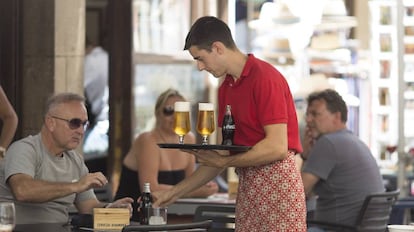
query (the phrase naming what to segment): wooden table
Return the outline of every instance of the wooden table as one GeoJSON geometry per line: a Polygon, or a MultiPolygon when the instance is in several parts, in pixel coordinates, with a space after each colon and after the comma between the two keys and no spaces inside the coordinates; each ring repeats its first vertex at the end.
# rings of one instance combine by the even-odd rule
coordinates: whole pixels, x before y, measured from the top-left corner
{"type": "MultiPolygon", "coordinates": [[[[99,232],[118,232],[121,230],[109,230],[97,229],[82,227],[78,228],[73,226],[69,224],[55,223],[38,223],[34,224],[22,224],[16,225],[15,230],[14,228],[13,232],[86,232],[90,231],[99,232]]],[[[134,222],[131,223],[134,224],[134,222]]]]}

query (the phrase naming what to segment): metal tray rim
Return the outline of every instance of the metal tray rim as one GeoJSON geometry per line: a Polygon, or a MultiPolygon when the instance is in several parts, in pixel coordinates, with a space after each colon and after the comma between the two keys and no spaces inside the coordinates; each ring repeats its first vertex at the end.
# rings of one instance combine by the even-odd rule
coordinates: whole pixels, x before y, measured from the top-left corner
{"type": "Polygon", "coordinates": [[[205,145],[199,144],[185,144],[167,143],[160,143],[157,145],[161,148],[181,149],[191,149],[210,150],[220,150],[239,151],[246,151],[250,149],[251,148],[250,146],[234,145],[215,145],[209,144],[205,145]]]}

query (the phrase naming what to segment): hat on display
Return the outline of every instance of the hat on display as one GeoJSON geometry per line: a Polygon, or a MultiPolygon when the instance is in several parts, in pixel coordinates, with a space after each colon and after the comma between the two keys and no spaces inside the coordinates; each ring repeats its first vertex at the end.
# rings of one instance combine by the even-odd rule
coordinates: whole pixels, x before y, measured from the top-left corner
{"type": "Polygon", "coordinates": [[[343,0],[328,0],[325,4],[322,13],[322,19],[320,24],[316,25],[316,29],[323,30],[336,30],[341,28],[346,29],[351,28],[357,26],[357,22],[356,18],[352,16],[348,16],[345,4],[343,0]]]}
{"type": "Polygon", "coordinates": [[[249,27],[260,30],[261,29],[271,29],[276,26],[287,25],[297,23],[300,21],[300,18],[292,14],[288,6],[282,1],[275,2],[266,2],[262,5],[259,16],[258,20],[253,20],[249,22],[249,27]]]}

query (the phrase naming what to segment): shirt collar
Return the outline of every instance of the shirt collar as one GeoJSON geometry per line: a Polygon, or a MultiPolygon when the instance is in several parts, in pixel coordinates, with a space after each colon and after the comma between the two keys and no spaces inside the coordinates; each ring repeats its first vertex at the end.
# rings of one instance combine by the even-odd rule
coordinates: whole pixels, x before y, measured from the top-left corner
{"type": "Polygon", "coordinates": [[[233,85],[240,85],[240,84],[244,79],[248,77],[250,73],[253,66],[253,61],[255,58],[253,54],[248,54],[248,58],[242,71],[241,75],[238,80],[239,81],[235,82],[231,75],[227,74],[225,80],[228,84],[233,85]]]}

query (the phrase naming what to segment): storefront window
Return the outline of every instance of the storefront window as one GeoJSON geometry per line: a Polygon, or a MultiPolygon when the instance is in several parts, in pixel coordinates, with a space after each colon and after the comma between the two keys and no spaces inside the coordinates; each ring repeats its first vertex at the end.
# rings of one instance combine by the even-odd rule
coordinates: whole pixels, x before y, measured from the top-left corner
{"type": "Polygon", "coordinates": [[[134,51],[146,53],[148,52],[155,53],[172,54],[178,51],[182,50],[185,37],[190,25],[190,15],[191,11],[190,6],[190,0],[134,0],[133,5],[133,35],[134,51]]]}
{"type": "MultiPolygon", "coordinates": [[[[197,102],[208,101],[208,82],[207,73],[198,71],[195,63],[187,51],[183,51],[184,41],[191,24],[191,0],[134,0],[133,5],[133,30],[135,74],[134,79],[135,125],[135,135],[152,129],[155,124],[154,109],[157,98],[160,94],[169,88],[173,88],[179,91],[187,100],[191,101],[193,110],[197,110],[197,102]]],[[[197,115],[193,113],[193,117],[197,115]]]]}

